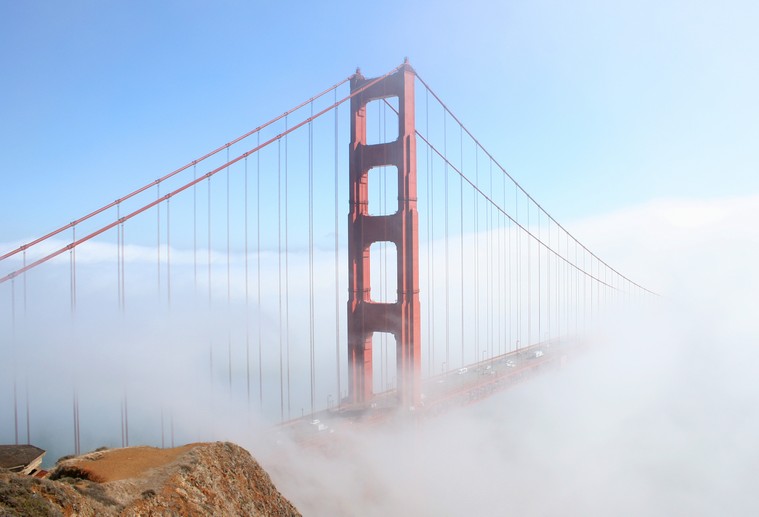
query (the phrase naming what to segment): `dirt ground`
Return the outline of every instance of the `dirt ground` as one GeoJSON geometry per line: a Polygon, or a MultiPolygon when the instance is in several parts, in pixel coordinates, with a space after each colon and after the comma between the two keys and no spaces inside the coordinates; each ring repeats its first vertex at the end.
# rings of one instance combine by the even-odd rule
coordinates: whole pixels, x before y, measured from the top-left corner
{"type": "Polygon", "coordinates": [[[189,444],[175,448],[165,449],[144,446],[110,450],[88,454],[85,459],[77,459],[76,466],[88,473],[91,480],[102,483],[140,477],[149,469],[163,466],[169,464],[182,454],[199,445],[200,444],[189,444]]]}

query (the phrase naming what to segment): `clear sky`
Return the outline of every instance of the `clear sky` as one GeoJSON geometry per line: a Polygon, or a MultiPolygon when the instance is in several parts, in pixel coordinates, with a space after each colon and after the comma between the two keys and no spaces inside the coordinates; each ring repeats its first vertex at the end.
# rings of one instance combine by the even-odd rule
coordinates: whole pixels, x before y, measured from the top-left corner
{"type": "Polygon", "coordinates": [[[405,56],[489,150],[560,221],[589,217],[660,198],[706,198],[759,192],[759,66],[758,3],[746,1],[501,1],[489,0],[419,2],[391,0],[383,2],[116,1],[80,0],[66,2],[0,0],[0,241],[30,238],[67,222],[146,183],[255,126],[352,73],[359,65],[367,76],[380,74],[399,64],[405,56]]]}

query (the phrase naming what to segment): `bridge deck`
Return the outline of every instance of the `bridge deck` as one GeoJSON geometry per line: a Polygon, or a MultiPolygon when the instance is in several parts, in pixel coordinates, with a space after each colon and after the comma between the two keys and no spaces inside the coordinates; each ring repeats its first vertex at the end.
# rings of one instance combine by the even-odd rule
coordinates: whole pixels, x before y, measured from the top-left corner
{"type": "Polygon", "coordinates": [[[358,425],[376,425],[396,419],[430,417],[475,402],[515,384],[549,368],[558,367],[565,363],[569,349],[575,347],[575,343],[544,342],[520,349],[459,369],[424,379],[422,386],[422,406],[407,408],[400,407],[396,391],[389,391],[377,394],[369,405],[345,405],[286,422],[277,431],[286,433],[299,443],[321,447],[329,445],[329,437],[347,427],[358,425]]]}

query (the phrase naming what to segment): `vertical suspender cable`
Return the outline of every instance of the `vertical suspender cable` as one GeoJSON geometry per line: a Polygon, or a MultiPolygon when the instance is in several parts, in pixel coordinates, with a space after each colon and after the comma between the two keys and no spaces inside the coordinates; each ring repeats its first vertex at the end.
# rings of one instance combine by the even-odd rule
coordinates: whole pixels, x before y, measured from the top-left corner
{"type": "MultiPolygon", "coordinates": [[[[27,445],[31,444],[30,431],[30,413],[29,388],[28,371],[25,380],[25,399],[26,423],[27,445]]],[[[23,317],[26,326],[27,323],[27,276],[24,272],[22,285],[23,293],[23,317]]],[[[26,250],[24,250],[22,254],[22,262],[23,267],[26,267],[26,250]]]]}
{"type": "MultiPolygon", "coordinates": [[[[308,182],[309,238],[309,337],[310,359],[310,392],[311,414],[315,412],[315,355],[314,332],[314,220],[313,177],[313,123],[309,121],[308,128],[309,147],[308,150],[308,182]]],[[[311,112],[311,116],[313,116],[313,101],[310,106],[311,112]]]]}
{"type": "Polygon", "coordinates": [[[230,322],[231,306],[231,278],[230,271],[231,267],[230,248],[230,185],[229,162],[229,146],[226,150],[227,160],[227,165],[225,173],[226,179],[226,241],[227,291],[227,316],[224,320],[227,322],[228,346],[228,386],[231,396],[232,388],[232,342],[230,322]]]}
{"type": "MultiPolygon", "coordinates": [[[[76,268],[76,247],[72,246],[70,253],[71,301],[70,299],[72,323],[75,317],[77,301],[76,268]]],[[[76,380],[74,380],[74,384],[72,401],[73,409],[74,444],[75,452],[78,456],[80,450],[79,429],[80,422],[79,418],[78,399],[78,395],[76,387],[76,380]]],[[[76,225],[72,225],[72,244],[76,242],[76,225]]],[[[15,403],[15,392],[14,394],[14,405],[15,403]]]]}
{"type": "MultiPolygon", "coordinates": [[[[161,225],[160,216],[160,204],[156,204],[156,246],[157,260],[156,264],[157,266],[156,270],[157,276],[156,275],[157,283],[157,296],[160,301],[161,275],[161,261],[160,244],[161,238],[160,223],[161,225]]],[[[156,200],[160,200],[160,183],[156,183],[156,200]]]]}
{"type": "Polygon", "coordinates": [[[569,235],[565,230],[564,237],[565,247],[564,254],[566,261],[563,268],[564,274],[562,284],[564,288],[563,293],[564,317],[564,332],[567,337],[571,337],[570,323],[572,282],[571,277],[572,275],[570,245],[569,235]]]}
{"type": "MultiPolygon", "coordinates": [[[[171,313],[171,264],[170,241],[171,234],[170,231],[170,224],[171,220],[170,215],[170,197],[167,197],[166,202],[166,268],[167,266],[166,275],[167,307],[169,314],[171,313]]],[[[164,433],[164,411],[163,404],[162,402],[160,411],[161,429],[161,446],[163,449],[165,444],[164,433]]],[[[159,208],[160,204],[156,207],[159,208]]]]}
{"type": "Polygon", "coordinates": [[[245,292],[245,339],[246,361],[246,399],[248,406],[248,410],[250,410],[250,333],[249,310],[249,243],[248,239],[249,235],[248,230],[249,223],[248,216],[248,156],[244,161],[244,257],[244,270],[245,292]]]}
{"type": "Polygon", "coordinates": [[[29,391],[29,387],[28,374],[25,381],[25,391],[26,413],[26,423],[27,439],[26,444],[31,445],[30,417],[30,404],[29,391]]]}
{"type": "MultiPolygon", "coordinates": [[[[155,206],[156,220],[156,243],[155,247],[156,251],[156,284],[158,293],[157,294],[159,301],[161,297],[161,205],[159,204],[155,206]]],[[[161,184],[157,182],[155,186],[156,190],[156,200],[161,199],[161,184]]]]}
{"type": "Polygon", "coordinates": [[[15,344],[16,334],[16,307],[15,284],[15,277],[11,279],[11,341],[13,344],[13,367],[14,371],[13,392],[14,418],[15,440],[14,444],[18,445],[18,424],[17,409],[16,386],[16,374],[15,370],[17,369],[15,349],[16,343],[15,344]]]}
{"type": "Polygon", "coordinates": [[[449,232],[448,187],[448,166],[446,113],[444,110],[443,115],[444,141],[444,176],[445,186],[444,184],[445,199],[444,203],[445,209],[445,316],[445,325],[446,331],[445,333],[446,367],[450,369],[449,340],[450,328],[449,283],[450,270],[449,269],[449,232]]]}
{"type": "MultiPolygon", "coordinates": [[[[580,272],[579,268],[576,268],[575,276],[577,280],[575,281],[576,289],[576,300],[575,307],[576,305],[575,316],[575,336],[579,335],[578,334],[579,302],[580,293],[579,288],[580,272]]],[[[575,265],[579,265],[577,256],[578,246],[578,242],[574,239],[575,257],[575,265]]],[[[583,288],[583,308],[585,305],[585,292],[583,288]]],[[[585,264],[583,262],[583,271],[585,270],[584,266],[585,264]]],[[[585,286],[586,282],[583,282],[583,286],[585,286]]],[[[584,254],[583,257],[584,260],[584,254]]]]}
{"type": "MultiPolygon", "coordinates": [[[[433,156],[431,147],[427,144],[427,178],[428,182],[427,203],[427,220],[428,230],[427,253],[427,262],[428,266],[427,273],[428,297],[428,330],[427,328],[429,357],[430,364],[429,369],[431,376],[435,371],[435,352],[436,348],[435,335],[435,284],[434,280],[435,272],[435,261],[431,260],[434,253],[434,195],[433,156]]],[[[429,90],[425,88],[425,130],[429,139],[429,90]]]]}
{"type": "Polygon", "coordinates": [[[542,321],[541,317],[542,313],[542,295],[541,297],[542,287],[541,262],[542,260],[542,245],[540,244],[541,238],[541,210],[537,209],[537,238],[536,247],[538,255],[537,258],[537,272],[538,284],[537,288],[538,316],[538,332],[537,341],[538,343],[542,342],[542,338],[543,334],[542,329],[542,321]]]}
{"type": "Polygon", "coordinates": [[[562,285],[563,277],[562,273],[563,269],[563,261],[559,259],[563,256],[561,250],[561,229],[557,224],[557,235],[556,239],[557,245],[557,252],[556,283],[556,312],[557,334],[560,339],[563,337],[561,324],[562,316],[562,285]]]}
{"type": "MultiPolygon", "coordinates": [[[[23,310],[24,318],[26,321],[27,313],[27,276],[25,273],[22,280],[23,282],[22,286],[23,292],[23,310]]],[[[27,264],[26,250],[24,250],[22,256],[22,265],[24,269],[27,264]]]]}
{"type": "MultiPolygon", "coordinates": [[[[426,352],[427,366],[427,372],[429,376],[433,375],[432,348],[432,342],[430,322],[430,306],[431,302],[429,292],[430,294],[431,274],[430,263],[431,259],[430,254],[430,243],[431,239],[430,230],[430,216],[429,212],[430,200],[430,165],[429,146],[427,146],[425,153],[425,200],[426,219],[425,223],[426,235],[426,260],[427,264],[426,277],[426,287],[425,291],[426,295],[426,334],[425,332],[427,348],[426,352]]],[[[429,139],[428,124],[428,93],[425,88],[425,118],[426,124],[425,129],[426,135],[429,139]]]]}
{"type": "Polygon", "coordinates": [[[211,307],[212,293],[211,250],[212,245],[211,236],[211,221],[212,206],[211,185],[211,178],[209,175],[207,182],[207,206],[208,210],[207,217],[207,271],[208,293],[208,307],[210,313],[211,307]]]}
{"type": "Polygon", "coordinates": [[[592,268],[593,270],[592,256],[590,259],[590,275],[588,275],[586,267],[586,259],[587,255],[583,249],[582,256],[583,254],[583,288],[583,323],[582,327],[584,332],[587,326],[586,312],[587,310],[587,295],[586,290],[590,291],[590,319],[592,322],[593,314],[593,289],[592,268]],[[588,284],[590,285],[588,290],[588,284]]]}
{"type": "Polygon", "coordinates": [[[166,276],[167,298],[168,309],[171,310],[171,304],[172,300],[171,293],[171,258],[170,235],[171,237],[170,228],[170,198],[166,198],[166,259],[167,267],[166,276]]]}
{"type": "MultiPolygon", "coordinates": [[[[72,246],[70,253],[70,303],[72,318],[76,308],[76,247],[72,246]]],[[[76,242],[76,227],[72,225],[72,243],[76,242]]]]}
{"type": "Polygon", "coordinates": [[[282,265],[282,216],[281,203],[282,197],[281,193],[282,187],[281,152],[281,139],[277,140],[278,154],[278,194],[277,198],[278,226],[278,299],[279,307],[278,311],[279,323],[279,358],[280,380],[280,420],[284,422],[284,384],[283,343],[284,333],[283,326],[282,265]]]}
{"type": "Polygon", "coordinates": [[[599,316],[604,305],[606,301],[607,291],[607,279],[606,270],[599,258],[598,265],[599,270],[597,276],[599,280],[598,283],[599,289],[598,296],[597,300],[598,300],[597,312],[599,316]],[[605,271],[604,272],[602,281],[601,279],[601,270],[605,271]]]}
{"type": "Polygon", "coordinates": [[[517,317],[516,340],[515,346],[518,351],[522,333],[522,309],[521,304],[522,292],[522,258],[521,241],[522,239],[521,230],[518,225],[519,221],[518,194],[517,186],[515,182],[514,186],[515,200],[515,214],[517,225],[515,229],[516,267],[517,286],[516,293],[516,315],[517,317]]]}
{"type": "MultiPolygon", "coordinates": [[[[499,211],[497,214],[497,221],[495,224],[497,227],[496,233],[497,257],[497,266],[494,270],[497,272],[495,285],[498,286],[497,305],[497,317],[498,335],[497,339],[498,347],[498,355],[504,354],[503,345],[503,325],[504,321],[503,308],[503,302],[502,298],[505,290],[501,290],[503,271],[503,249],[506,242],[502,242],[502,224],[503,214],[499,211]]],[[[491,185],[491,197],[494,197],[492,180],[493,176],[492,171],[492,163],[489,168],[489,172],[491,185]]],[[[492,345],[493,355],[495,355],[496,346],[492,345]]],[[[503,207],[505,210],[505,202],[503,207]]]]}
{"type": "MultiPolygon", "coordinates": [[[[480,185],[480,172],[475,164],[474,173],[474,183],[477,188],[472,188],[472,196],[474,215],[474,220],[472,236],[474,243],[472,247],[472,264],[474,268],[474,280],[473,284],[474,292],[474,312],[473,316],[474,324],[474,360],[478,362],[481,358],[480,353],[480,205],[479,194],[477,191],[480,185]]],[[[462,143],[461,154],[461,173],[459,177],[461,181],[461,188],[464,189],[464,149],[462,143]]],[[[464,297],[462,292],[461,301],[461,324],[462,328],[461,341],[464,342],[464,335],[463,331],[464,323],[464,297]]],[[[463,261],[462,259],[461,280],[461,285],[464,286],[464,274],[463,261]]],[[[460,135],[463,135],[463,129],[459,126],[460,135]]],[[[477,150],[475,147],[475,159],[477,155],[477,150]]],[[[463,197],[462,199],[462,213],[463,211],[463,197]]],[[[463,250],[463,240],[461,246],[463,250]]]]}
{"type": "Polygon", "coordinates": [[[226,152],[227,165],[225,170],[226,188],[226,248],[227,298],[228,310],[231,303],[231,268],[230,245],[230,181],[229,158],[229,147],[227,147],[226,152]]]}
{"type": "Polygon", "coordinates": [[[120,290],[121,295],[120,302],[122,317],[125,313],[125,226],[123,221],[119,228],[121,244],[120,258],[121,262],[121,267],[120,290]]]}
{"type": "MultiPolygon", "coordinates": [[[[340,284],[339,251],[339,198],[338,194],[339,190],[339,128],[338,107],[335,107],[334,128],[334,190],[335,194],[334,211],[334,232],[335,236],[334,241],[335,250],[334,254],[335,282],[335,342],[337,393],[337,403],[339,408],[342,403],[340,357],[340,284]]],[[[334,90],[335,105],[337,101],[337,90],[334,90]]]]}
{"type": "MultiPolygon", "coordinates": [[[[288,155],[288,135],[286,134],[284,138],[284,203],[284,210],[285,224],[284,228],[285,234],[285,335],[286,355],[287,377],[287,405],[288,419],[291,418],[291,414],[290,351],[289,304],[289,217],[288,208],[289,192],[288,155]]],[[[285,127],[288,128],[288,117],[285,117],[285,127]]]]}
{"type": "MultiPolygon", "coordinates": [[[[120,310],[121,308],[121,277],[122,273],[121,266],[121,235],[120,226],[116,226],[117,248],[117,304],[120,310]]],[[[116,209],[117,215],[116,220],[119,221],[120,219],[120,203],[116,204],[116,209]]]]}
{"type": "MultiPolygon", "coordinates": [[[[194,284],[194,293],[197,297],[197,275],[198,271],[197,262],[197,184],[193,183],[193,190],[193,262],[194,284]]],[[[196,165],[193,165],[193,181],[197,180],[197,176],[196,165]]]]}
{"type": "Polygon", "coordinates": [[[550,267],[552,256],[549,251],[551,248],[550,241],[551,243],[551,220],[549,217],[547,221],[548,226],[547,237],[547,254],[546,252],[547,262],[546,267],[547,279],[546,283],[547,293],[547,316],[548,338],[549,344],[551,340],[551,313],[552,309],[551,300],[551,267],[550,267]]]}
{"type": "MultiPolygon", "coordinates": [[[[25,380],[25,399],[26,423],[27,445],[31,444],[30,419],[29,383],[28,371],[25,380]]],[[[23,282],[22,286],[23,292],[23,317],[26,327],[28,314],[27,313],[27,274],[23,273],[23,282]]],[[[22,263],[23,267],[26,267],[27,258],[26,255],[26,250],[24,250],[22,254],[22,263]]],[[[15,343],[15,338],[11,341],[15,343]]]]}
{"type": "MultiPolygon", "coordinates": [[[[494,356],[496,351],[494,327],[495,323],[495,317],[494,310],[495,306],[494,297],[495,285],[499,285],[493,283],[494,271],[494,257],[496,253],[493,243],[493,201],[486,204],[488,210],[487,215],[487,228],[489,252],[488,255],[488,282],[487,286],[489,295],[488,301],[489,305],[489,328],[488,349],[490,358],[494,356]]],[[[492,169],[489,172],[489,195],[494,201],[492,169]]],[[[477,149],[475,146],[475,154],[477,149]]]]}
{"type": "MultiPolygon", "coordinates": [[[[13,397],[14,405],[13,403],[14,423],[14,427],[15,445],[19,445],[19,426],[18,421],[17,388],[17,382],[14,377],[13,388],[13,397]]],[[[75,425],[76,427],[76,418],[74,418],[75,425]]]]}
{"type": "Polygon", "coordinates": [[[464,355],[465,351],[464,346],[465,339],[464,338],[464,243],[463,239],[464,233],[464,197],[463,192],[464,188],[463,175],[463,170],[464,166],[463,159],[463,130],[460,125],[460,166],[461,174],[459,174],[459,179],[460,197],[459,201],[460,207],[460,216],[459,220],[460,232],[459,246],[460,274],[460,316],[461,366],[463,367],[466,363],[464,355]]]}
{"type": "MultiPolygon", "coordinates": [[[[596,314],[597,318],[600,313],[601,303],[601,297],[604,292],[604,285],[603,287],[600,280],[601,277],[600,272],[602,265],[600,259],[597,259],[597,278],[599,279],[596,283],[597,287],[597,294],[596,298],[597,302],[596,314]]],[[[605,273],[604,275],[604,281],[606,278],[605,273]]]]}
{"type": "MultiPolygon", "coordinates": [[[[481,357],[480,352],[480,298],[479,287],[481,283],[479,267],[480,263],[480,256],[479,247],[481,238],[479,228],[479,194],[476,188],[472,189],[473,199],[474,220],[473,243],[472,250],[474,274],[473,290],[474,292],[474,302],[473,306],[474,310],[473,318],[474,324],[474,342],[475,353],[474,360],[479,361],[481,357]]],[[[475,184],[479,189],[479,169],[475,165],[475,184]]],[[[463,283],[463,268],[462,270],[462,285],[463,283]]],[[[475,156],[477,155],[475,148],[475,156]]]]}
{"type": "MultiPolygon", "coordinates": [[[[15,277],[10,280],[11,286],[11,333],[11,340],[15,345],[16,331],[16,307],[15,284],[15,277]]],[[[15,358],[15,352],[14,355],[15,358]]]]}
{"type": "MultiPolygon", "coordinates": [[[[124,426],[125,446],[128,447],[129,445],[129,432],[128,409],[128,400],[126,390],[124,396],[124,426]]],[[[77,404],[77,415],[78,413],[78,402],[77,404]]]]}
{"type": "Polygon", "coordinates": [[[120,420],[121,442],[121,446],[122,448],[126,447],[125,432],[124,434],[125,429],[124,422],[124,401],[123,396],[120,402],[120,420]]]}
{"type": "Polygon", "coordinates": [[[566,338],[570,337],[568,316],[569,308],[569,271],[569,242],[565,231],[563,240],[561,232],[558,235],[559,242],[565,242],[565,248],[562,255],[566,261],[562,262],[560,271],[561,275],[559,286],[561,290],[561,309],[562,311],[560,315],[560,334],[566,338]],[[563,331],[561,327],[563,321],[563,331]]]}
{"type": "MultiPolygon", "coordinates": [[[[502,227],[502,213],[498,209],[494,219],[493,208],[500,209],[495,200],[495,195],[493,191],[493,179],[492,166],[489,166],[488,171],[490,187],[490,196],[493,201],[490,204],[490,232],[495,234],[495,246],[493,250],[494,257],[491,257],[491,310],[492,314],[491,319],[493,341],[490,345],[491,358],[503,354],[503,328],[504,315],[502,309],[502,300],[503,292],[502,288],[503,264],[503,256],[502,227]]],[[[475,157],[478,158],[478,148],[475,143],[475,157]]],[[[491,234],[491,247],[493,238],[491,234]]]]}
{"type": "MultiPolygon", "coordinates": [[[[508,280],[508,297],[509,327],[509,337],[508,346],[506,347],[507,351],[511,351],[511,347],[513,342],[513,298],[512,287],[513,283],[512,268],[512,223],[511,219],[507,217],[506,220],[507,235],[508,239],[507,244],[508,280]]],[[[506,189],[506,178],[504,175],[503,180],[503,186],[504,208],[506,208],[506,198],[507,194],[506,189]]],[[[490,166],[492,169],[492,159],[489,159],[490,166]]],[[[505,285],[504,287],[504,292],[506,292],[505,285]]]]}
{"type": "MultiPolygon", "coordinates": [[[[262,412],[263,408],[263,378],[262,355],[262,327],[261,290],[261,253],[260,230],[261,213],[260,194],[260,150],[256,154],[256,226],[257,224],[256,237],[257,241],[256,245],[257,267],[257,320],[258,334],[257,338],[258,354],[259,403],[259,407],[262,412]]],[[[257,136],[257,147],[260,147],[260,132],[257,136]]]]}
{"type": "Polygon", "coordinates": [[[73,403],[74,425],[75,454],[79,455],[81,451],[80,446],[80,417],[79,408],[78,391],[75,385],[73,392],[73,403]]]}
{"type": "MultiPolygon", "coordinates": [[[[528,325],[527,332],[527,344],[532,346],[532,278],[531,274],[532,270],[532,258],[531,254],[532,242],[532,237],[528,234],[526,235],[527,245],[527,321],[528,325]]],[[[526,204],[527,212],[526,221],[528,232],[531,232],[530,219],[530,201],[528,197],[526,204]]]]}
{"type": "MultiPolygon", "coordinates": [[[[492,330],[493,326],[492,279],[492,256],[494,252],[492,244],[491,224],[492,208],[492,201],[485,200],[484,207],[485,225],[485,268],[484,272],[485,282],[485,333],[485,343],[483,347],[481,356],[477,360],[484,360],[493,349],[494,344],[492,330]]],[[[492,199],[492,178],[490,178],[489,187],[490,185],[490,199],[492,199]]],[[[479,189],[484,192],[484,186],[479,186],[479,180],[476,181],[479,189]]],[[[479,209],[477,217],[479,218],[479,209]]]]}
{"type": "MultiPolygon", "coordinates": [[[[583,268],[583,273],[589,284],[590,298],[589,307],[590,305],[590,314],[589,321],[592,323],[594,315],[593,309],[594,291],[593,268],[593,259],[592,254],[589,258],[590,262],[589,268],[590,272],[588,273],[587,269],[583,268]]],[[[583,332],[587,325],[584,319],[583,321],[583,332]]],[[[588,255],[583,249],[583,259],[588,255]]]]}
{"type": "MultiPolygon", "coordinates": [[[[212,241],[211,236],[212,228],[211,224],[213,220],[211,216],[212,212],[211,178],[212,176],[208,176],[207,185],[208,189],[207,193],[208,201],[207,206],[208,210],[207,215],[207,265],[208,299],[208,304],[209,318],[212,314],[212,272],[211,253],[212,241]]],[[[213,389],[214,380],[213,371],[213,336],[210,336],[211,340],[209,343],[209,378],[211,391],[213,389]]]]}
{"type": "Polygon", "coordinates": [[[593,321],[597,320],[599,315],[603,293],[603,287],[601,277],[601,272],[602,266],[601,262],[597,258],[596,263],[596,274],[595,276],[598,280],[595,281],[596,287],[596,301],[595,318],[593,321]]]}
{"type": "Polygon", "coordinates": [[[579,263],[577,253],[577,244],[573,238],[571,241],[574,249],[574,258],[571,264],[570,263],[569,273],[571,277],[569,281],[570,287],[570,291],[569,295],[571,298],[570,305],[572,309],[571,318],[574,318],[574,328],[573,335],[575,339],[577,338],[578,316],[580,310],[579,303],[579,263]]]}

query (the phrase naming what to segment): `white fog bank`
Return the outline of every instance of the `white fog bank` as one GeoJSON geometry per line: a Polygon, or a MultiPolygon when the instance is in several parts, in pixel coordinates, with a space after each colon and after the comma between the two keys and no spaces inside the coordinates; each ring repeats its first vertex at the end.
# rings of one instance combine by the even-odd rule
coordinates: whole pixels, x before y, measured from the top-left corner
{"type": "Polygon", "coordinates": [[[663,295],[659,304],[640,314],[625,314],[593,332],[590,350],[574,358],[561,370],[544,374],[478,404],[410,428],[382,428],[343,438],[332,453],[284,448],[263,450],[254,443],[248,444],[272,474],[277,485],[305,515],[427,515],[434,516],[491,515],[628,515],[633,516],[758,515],[759,503],[754,487],[759,465],[759,379],[759,336],[754,299],[758,288],[759,196],[707,201],[662,201],[569,226],[587,245],[616,268],[663,295]]]}

